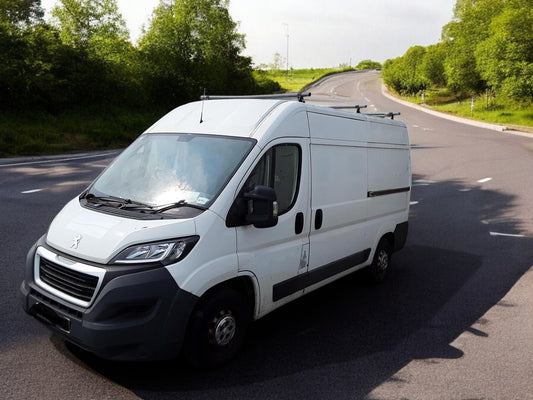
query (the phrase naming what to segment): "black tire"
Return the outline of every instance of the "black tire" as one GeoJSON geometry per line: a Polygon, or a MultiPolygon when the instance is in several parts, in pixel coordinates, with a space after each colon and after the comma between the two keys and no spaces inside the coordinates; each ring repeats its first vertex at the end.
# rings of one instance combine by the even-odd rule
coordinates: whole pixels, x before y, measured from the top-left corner
{"type": "Polygon", "coordinates": [[[193,312],[189,324],[184,346],[184,354],[188,362],[194,366],[202,368],[210,368],[222,365],[232,360],[241,348],[244,342],[245,335],[250,319],[249,306],[245,296],[227,286],[208,294],[202,298],[193,312]]]}
{"type": "Polygon", "coordinates": [[[372,264],[367,267],[366,271],[368,280],[374,284],[380,283],[384,281],[390,269],[392,254],[392,246],[388,240],[382,237],[376,249],[372,263],[372,264]]]}

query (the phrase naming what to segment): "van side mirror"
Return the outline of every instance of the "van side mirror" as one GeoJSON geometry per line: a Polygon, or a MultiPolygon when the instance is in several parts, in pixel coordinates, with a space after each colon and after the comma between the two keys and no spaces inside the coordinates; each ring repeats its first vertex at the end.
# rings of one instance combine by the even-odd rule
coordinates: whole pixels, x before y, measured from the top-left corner
{"type": "Polygon", "coordinates": [[[246,211],[244,219],[247,224],[252,224],[257,228],[266,228],[275,226],[278,221],[278,206],[276,194],[273,188],[258,185],[251,191],[243,194],[243,199],[246,205],[246,211]]]}

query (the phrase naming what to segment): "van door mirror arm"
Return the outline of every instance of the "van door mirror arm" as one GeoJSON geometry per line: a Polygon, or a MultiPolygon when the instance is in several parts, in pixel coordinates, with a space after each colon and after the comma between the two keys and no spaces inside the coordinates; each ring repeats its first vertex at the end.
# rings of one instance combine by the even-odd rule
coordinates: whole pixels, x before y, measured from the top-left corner
{"type": "Polygon", "coordinates": [[[256,185],[252,191],[241,194],[235,201],[230,209],[226,222],[226,227],[231,227],[248,225],[252,225],[257,228],[267,228],[277,225],[278,219],[278,206],[276,194],[272,188],[266,186],[256,185]]]}
{"type": "Polygon", "coordinates": [[[257,228],[266,228],[276,226],[278,219],[278,206],[276,192],[271,188],[266,186],[256,185],[252,191],[243,194],[243,198],[246,203],[246,209],[245,220],[247,224],[252,224],[257,228]]]}

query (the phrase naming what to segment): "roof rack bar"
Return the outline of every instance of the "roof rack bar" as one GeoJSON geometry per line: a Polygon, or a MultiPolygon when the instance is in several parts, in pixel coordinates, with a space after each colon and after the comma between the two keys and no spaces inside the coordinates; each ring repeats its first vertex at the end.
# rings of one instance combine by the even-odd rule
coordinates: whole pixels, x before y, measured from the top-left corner
{"type": "Polygon", "coordinates": [[[360,113],[360,110],[363,108],[367,108],[367,105],[338,105],[336,106],[330,106],[330,108],[337,109],[357,109],[356,113],[360,113]]]}
{"type": "Polygon", "coordinates": [[[387,113],[368,113],[364,115],[366,115],[379,117],[386,118],[390,118],[393,120],[394,120],[394,116],[397,116],[402,114],[399,112],[389,112],[387,113]]]}
{"type": "Polygon", "coordinates": [[[310,92],[298,92],[296,93],[269,94],[265,95],[207,95],[205,94],[200,97],[201,100],[209,100],[232,99],[276,99],[297,98],[299,102],[305,102],[303,97],[308,97],[312,96],[310,92]]]}

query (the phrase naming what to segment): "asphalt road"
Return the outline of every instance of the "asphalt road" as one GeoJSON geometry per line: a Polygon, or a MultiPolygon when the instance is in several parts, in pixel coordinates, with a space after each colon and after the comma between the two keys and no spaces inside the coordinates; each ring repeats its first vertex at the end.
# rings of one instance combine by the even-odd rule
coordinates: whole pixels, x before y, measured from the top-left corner
{"type": "Polygon", "coordinates": [[[394,256],[390,279],[380,286],[368,287],[356,273],[278,310],[253,324],[243,352],[232,364],[214,371],[190,370],[178,360],[155,363],[120,363],[101,360],[69,346],[23,312],[19,304],[18,293],[26,251],[46,230],[53,217],[68,200],[78,194],[118,152],[40,159],[0,160],[1,247],[0,278],[0,399],[404,399],[533,399],[533,229],[533,139],[474,127],[439,118],[398,104],[383,96],[377,72],[343,74],[327,79],[313,89],[310,102],[346,104],[369,104],[363,112],[398,111],[408,126],[412,143],[413,185],[408,246],[394,256]]]}

